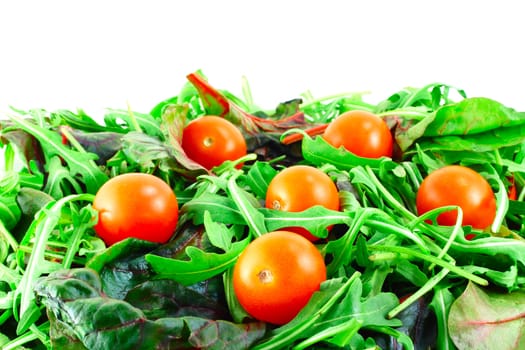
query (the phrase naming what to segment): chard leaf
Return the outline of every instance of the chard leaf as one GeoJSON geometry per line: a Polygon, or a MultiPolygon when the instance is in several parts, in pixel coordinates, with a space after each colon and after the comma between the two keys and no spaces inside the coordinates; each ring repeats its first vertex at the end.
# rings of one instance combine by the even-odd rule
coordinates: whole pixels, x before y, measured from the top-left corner
{"type": "Polygon", "coordinates": [[[137,164],[143,169],[149,169],[153,172],[157,167],[166,172],[171,170],[189,177],[194,177],[207,173],[204,168],[187,157],[183,151],[177,149],[155,137],[139,132],[129,132],[122,137],[122,150],[129,162],[137,164]]]}
{"type": "Polygon", "coordinates": [[[209,319],[229,319],[228,311],[222,302],[209,296],[194,288],[187,287],[173,280],[156,279],[147,281],[136,286],[128,291],[124,300],[133,306],[142,310],[147,318],[151,320],[168,317],[179,317],[188,316],[203,317],[209,319]]]}
{"type": "Polygon", "coordinates": [[[461,296],[452,304],[448,320],[450,335],[458,349],[487,349],[516,350],[525,348],[525,305],[525,292],[521,290],[510,293],[502,293],[479,287],[470,282],[461,296]]]}
{"type": "Polygon", "coordinates": [[[93,269],[99,274],[102,285],[102,289],[105,294],[112,298],[119,299],[123,299],[126,294],[130,289],[152,277],[153,273],[150,267],[144,259],[144,255],[154,250],[159,245],[153,243],[132,238],[128,238],[113,245],[102,252],[95,255],[86,265],[86,267],[93,269]]]}
{"type": "Polygon", "coordinates": [[[99,158],[95,161],[100,165],[105,165],[108,160],[117,153],[117,151],[121,149],[122,145],[122,133],[114,132],[105,130],[97,132],[87,132],[69,127],[61,126],[60,131],[67,130],[82,147],[88,152],[96,154],[99,158]]]}
{"type": "Polygon", "coordinates": [[[31,168],[31,161],[35,163],[37,168],[42,169],[45,162],[44,155],[41,147],[36,140],[34,136],[24,130],[7,128],[2,131],[3,121],[0,121],[1,138],[6,140],[18,150],[21,157],[27,168],[31,168]]]}
{"type": "Polygon", "coordinates": [[[57,272],[39,280],[35,287],[35,292],[50,313],[51,328],[57,332],[53,339],[64,339],[64,335],[70,337],[72,343],[79,341],[79,346],[73,349],[81,349],[81,345],[92,350],[101,350],[110,348],[143,350],[150,349],[194,348],[207,349],[247,349],[265,334],[265,326],[261,323],[236,324],[221,320],[212,320],[196,316],[166,317],[153,320],[148,319],[143,311],[125,301],[109,298],[102,293],[100,280],[96,272],[90,269],[83,268],[57,272]],[[59,322],[62,327],[55,326],[59,322]]]}

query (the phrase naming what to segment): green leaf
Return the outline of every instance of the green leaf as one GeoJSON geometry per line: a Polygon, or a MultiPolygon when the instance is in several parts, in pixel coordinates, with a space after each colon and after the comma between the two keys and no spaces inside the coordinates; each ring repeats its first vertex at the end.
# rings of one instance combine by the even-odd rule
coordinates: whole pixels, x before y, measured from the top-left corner
{"type": "Polygon", "coordinates": [[[82,178],[88,193],[95,194],[100,186],[107,181],[108,177],[94,162],[96,158],[96,154],[75,151],[68,148],[62,144],[60,135],[58,133],[45,129],[18,116],[10,115],[10,118],[16,123],[18,127],[34,136],[43,146],[44,151],[48,160],[55,156],[60,156],[66,162],[69,167],[70,172],[72,176],[78,176],[82,178]]]}
{"type": "Polygon", "coordinates": [[[510,293],[500,293],[479,287],[470,282],[462,295],[452,304],[449,316],[449,329],[451,337],[458,349],[485,349],[516,350],[525,348],[525,305],[525,292],[521,290],[510,293]]]}
{"type": "Polygon", "coordinates": [[[491,130],[502,128],[510,128],[523,125],[525,124],[525,112],[518,112],[511,108],[506,107],[497,101],[482,97],[468,98],[456,103],[441,107],[437,112],[431,124],[427,126],[424,135],[428,137],[437,136],[456,135],[461,136],[484,133],[491,130]]]}
{"type": "MultiPolygon", "coordinates": [[[[388,293],[383,293],[363,299],[362,292],[362,284],[358,272],[349,279],[343,283],[339,280],[331,280],[324,282],[321,286],[321,290],[313,294],[309,302],[292,321],[272,331],[264,342],[258,345],[256,349],[286,348],[291,344],[300,340],[302,345],[311,345],[322,340],[317,336],[322,333],[330,341],[343,337],[348,328],[339,326],[344,323],[356,320],[353,326],[359,325],[361,329],[371,325],[389,327],[394,327],[402,325],[398,319],[387,319],[386,315],[390,309],[397,305],[398,300],[395,295],[388,293]]],[[[352,326],[351,331],[355,332],[352,326]]]]}
{"type": "Polygon", "coordinates": [[[204,214],[208,212],[212,220],[224,223],[225,224],[245,224],[244,218],[231,198],[216,194],[206,192],[201,195],[192,199],[184,204],[181,208],[179,214],[181,215],[188,215],[196,226],[204,223],[204,214]]]}
{"type": "Polygon", "coordinates": [[[327,228],[332,225],[349,222],[351,214],[343,212],[331,210],[319,205],[317,205],[300,212],[290,212],[264,208],[260,208],[259,211],[264,215],[265,225],[270,232],[278,229],[282,229],[292,227],[304,227],[315,236],[324,238],[328,235],[327,228]]]}
{"type": "Polygon", "coordinates": [[[37,306],[34,300],[30,302],[30,303],[26,311],[22,315],[17,325],[17,331],[16,329],[17,334],[22,334],[28,330],[42,315],[39,307],[37,306]]]}
{"type": "Polygon", "coordinates": [[[88,194],[82,194],[78,195],[71,195],[49,203],[37,215],[26,236],[29,237],[34,233],[34,243],[32,252],[27,263],[27,266],[20,282],[17,287],[15,295],[16,298],[20,297],[20,319],[27,317],[26,312],[30,313],[31,306],[34,299],[33,286],[37,279],[44,273],[49,272],[50,264],[44,257],[49,237],[61,218],[61,213],[64,206],[70,202],[79,201],[87,201],[92,200],[93,196],[88,194]]]}
{"type": "Polygon", "coordinates": [[[232,243],[230,249],[224,253],[220,253],[206,252],[198,248],[192,246],[188,246],[185,251],[190,260],[180,260],[168,258],[152,254],[146,254],[146,260],[160,278],[172,279],[184,285],[191,285],[205,280],[224,272],[234,264],[240,254],[248,244],[250,240],[247,238],[244,240],[232,243]]]}
{"type": "Polygon", "coordinates": [[[396,262],[395,271],[401,275],[409,281],[415,286],[421,287],[428,282],[428,277],[421,271],[420,267],[412,263],[408,260],[404,259],[400,259],[396,262]]]}
{"type": "Polygon", "coordinates": [[[102,288],[105,294],[112,298],[123,299],[126,294],[131,288],[152,278],[153,272],[150,266],[145,260],[144,255],[153,251],[158,247],[158,244],[133,238],[128,238],[113,245],[101,252],[95,255],[91,260],[87,262],[86,267],[93,269],[99,274],[102,282],[102,288]]]}
{"type": "Polygon", "coordinates": [[[496,150],[500,148],[512,146],[519,144],[525,139],[525,124],[508,127],[504,127],[487,131],[479,134],[470,134],[462,136],[456,135],[426,138],[421,138],[418,142],[422,150],[439,151],[460,151],[483,152],[487,152],[496,150]]]}
{"type": "Polygon", "coordinates": [[[455,299],[451,292],[448,289],[440,287],[435,288],[433,297],[430,306],[433,310],[436,316],[436,320],[438,333],[437,340],[439,344],[439,349],[446,350],[454,350],[455,348],[449,333],[448,321],[449,311],[451,306],[455,299]]]}
{"type": "Polygon", "coordinates": [[[349,170],[357,166],[368,166],[375,169],[379,167],[380,163],[385,159],[382,158],[376,159],[360,157],[353,154],[342,147],[337,149],[326,142],[323,138],[318,136],[314,138],[304,135],[302,142],[302,152],[304,159],[317,166],[321,166],[325,164],[331,164],[342,170],[349,170]]]}
{"type": "Polygon", "coordinates": [[[43,191],[48,194],[53,198],[58,199],[70,194],[83,192],[81,185],[70,173],[68,169],[62,166],[62,161],[57,155],[48,160],[47,166],[47,170],[49,174],[46,184],[43,191]]]}
{"type": "MultiPolygon", "coordinates": [[[[228,311],[222,299],[214,299],[207,295],[207,289],[199,290],[198,288],[185,286],[173,280],[161,279],[157,279],[144,282],[129,290],[126,295],[124,300],[133,306],[142,310],[147,318],[151,320],[168,317],[181,317],[185,316],[204,317],[210,319],[229,319],[228,311]]],[[[214,280],[209,280],[205,282],[210,286],[214,280]]]]}
{"type": "Polygon", "coordinates": [[[185,154],[171,145],[166,143],[155,137],[139,132],[129,132],[122,137],[122,150],[131,164],[138,164],[142,172],[153,171],[158,168],[165,172],[172,171],[192,178],[207,173],[204,168],[188,158],[185,154]]]}
{"type": "Polygon", "coordinates": [[[249,168],[245,181],[246,183],[258,198],[265,198],[268,186],[273,177],[279,172],[271,166],[268,162],[263,162],[257,161],[249,168]]]}
{"type": "Polygon", "coordinates": [[[268,231],[265,225],[264,215],[254,207],[256,200],[246,191],[238,186],[236,182],[236,178],[233,176],[228,180],[227,187],[227,191],[229,196],[234,202],[237,208],[243,217],[248,227],[257,237],[260,236],[268,231]]]}
{"type": "Polygon", "coordinates": [[[7,230],[14,228],[20,219],[21,215],[21,211],[16,201],[16,192],[11,194],[0,195],[0,220],[5,226],[7,230]]]}
{"type": "Polygon", "coordinates": [[[165,317],[154,320],[148,319],[142,310],[125,301],[109,298],[102,294],[100,277],[92,269],[74,269],[54,273],[39,280],[35,287],[35,292],[50,314],[51,328],[60,333],[53,336],[59,340],[61,335],[69,336],[71,343],[80,342],[76,349],[81,349],[80,344],[91,350],[102,350],[110,348],[142,350],[152,349],[196,348],[209,349],[230,349],[239,350],[249,348],[265,334],[265,324],[259,323],[235,324],[227,321],[215,320],[192,316],[176,317],[165,317]],[[63,327],[57,327],[57,322],[63,327]]]}
{"type": "Polygon", "coordinates": [[[109,127],[120,127],[126,131],[142,131],[150,136],[161,137],[163,136],[160,126],[160,122],[149,114],[141,113],[135,111],[116,109],[108,109],[106,114],[104,116],[104,122],[109,127]],[[122,128],[122,123],[124,122],[127,128],[122,128]],[[136,125],[140,126],[140,130],[135,129],[136,125]]]}
{"type": "Polygon", "coordinates": [[[234,235],[223,223],[216,222],[211,219],[211,215],[207,210],[204,214],[204,225],[206,233],[209,239],[211,244],[225,251],[231,250],[232,245],[232,240],[234,235]]]}

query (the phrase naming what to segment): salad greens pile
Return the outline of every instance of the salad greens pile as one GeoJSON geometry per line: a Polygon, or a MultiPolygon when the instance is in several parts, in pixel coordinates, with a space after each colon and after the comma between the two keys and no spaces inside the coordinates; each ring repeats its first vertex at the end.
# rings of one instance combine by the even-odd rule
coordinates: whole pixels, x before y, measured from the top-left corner
{"type": "Polygon", "coordinates": [[[405,88],[376,103],[366,102],[363,94],[346,94],[317,99],[308,93],[282,103],[269,112],[258,108],[245,81],[242,98],[211,86],[201,72],[191,73],[177,96],[160,102],[148,113],[109,108],[100,123],[81,110],[13,110],[0,119],[0,138],[4,153],[4,168],[0,182],[0,349],[108,349],[118,344],[118,349],[161,349],[184,348],[223,349],[336,349],[471,349],[475,348],[524,349],[525,340],[525,114],[486,97],[467,97],[466,91],[444,84],[432,84],[419,88],[405,88]],[[232,286],[232,268],[238,256],[252,239],[267,232],[290,226],[302,226],[321,238],[316,244],[327,262],[328,279],[292,322],[278,327],[251,319],[237,302],[232,286]],[[90,206],[99,187],[112,176],[131,172],[151,173],[163,179],[175,190],[181,208],[178,229],[170,242],[161,245],[129,238],[107,248],[93,231],[98,213],[90,206]],[[496,193],[497,215],[490,229],[482,231],[458,224],[448,227],[430,223],[441,213],[455,208],[443,207],[418,217],[414,197],[425,175],[448,164],[463,164],[476,170],[487,179],[496,193]],[[334,180],[340,192],[341,211],[333,211],[318,206],[296,214],[266,209],[263,203],[268,184],[279,170],[294,164],[308,164],[323,170],[334,180]],[[180,145],[180,136],[185,123],[206,113],[222,116],[237,124],[247,140],[249,155],[235,162],[227,162],[209,172],[187,158],[180,145]],[[355,109],[370,111],[385,119],[394,134],[396,146],[394,158],[366,159],[329,145],[318,133],[321,128],[343,112],[355,109]]]}

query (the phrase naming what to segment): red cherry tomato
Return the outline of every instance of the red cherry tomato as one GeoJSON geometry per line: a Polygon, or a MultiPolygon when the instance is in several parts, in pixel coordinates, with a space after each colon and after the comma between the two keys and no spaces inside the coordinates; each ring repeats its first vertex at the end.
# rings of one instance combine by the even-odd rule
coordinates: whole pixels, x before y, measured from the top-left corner
{"type": "Polygon", "coordinates": [[[182,143],[182,147],[189,158],[200,164],[207,169],[220,165],[227,160],[235,160],[244,156],[247,154],[247,147],[246,142],[240,130],[231,122],[223,118],[216,116],[202,116],[190,122],[183,130],[182,143]]]}
{"type": "Polygon", "coordinates": [[[233,284],[235,293],[240,303],[247,312],[256,319],[274,324],[281,325],[286,323],[293,319],[302,308],[307,304],[313,293],[319,289],[321,284],[326,278],[326,267],[322,256],[314,244],[303,237],[294,233],[286,231],[273,231],[257,238],[250,243],[240,255],[234,267],[233,276],[233,284]]]}
{"type": "MultiPolygon", "coordinates": [[[[431,173],[425,178],[421,184],[416,197],[416,204],[417,210],[420,215],[439,207],[450,205],[455,205],[461,207],[463,214],[463,225],[470,225],[475,228],[480,229],[485,229],[491,225],[496,215],[496,202],[494,193],[488,182],[477,172],[467,167],[456,165],[446,166],[431,173]]],[[[455,225],[457,218],[457,211],[449,211],[438,215],[437,220],[438,224],[443,225],[455,225]]]]}
{"type": "Polygon", "coordinates": [[[116,176],[107,181],[96,194],[93,203],[93,208],[98,211],[98,221],[94,228],[97,234],[104,240],[107,245],[111,245],[128,237],[132,237],[153,242],[166,243],[174,233],[178,220],[178,202],[173,190],[161,179],[153,175],[142,173],[130,173],[116,176]]]}
{"type": "Polygon", "coordinates": [[[351,110],[340,115],[331,122],[324,131],[323,136],[328,143],[337,148],[342,147],[358,156],[369,158],[392,157],[393,149],[393,139],[390,131],[384,120],[372,113],[360,110],[351,110]]]}
{"type": "MultiPolygon", "coordinates": [[[[339,197],[337,188],[334,183],[327,174],[315,167],[303,165],[296,165],[287,168],[281,171],[271,180],[267,190],[265,205],[268,208],[285,211],[294,212],[298,212],[303,211],[315,205],[320,205],[332,210],[339,210],[339,197]]],[[[286,229],[300,234],[312,241],[318,240],[318,238],[302,227],[291,227],[286,229]]]]}

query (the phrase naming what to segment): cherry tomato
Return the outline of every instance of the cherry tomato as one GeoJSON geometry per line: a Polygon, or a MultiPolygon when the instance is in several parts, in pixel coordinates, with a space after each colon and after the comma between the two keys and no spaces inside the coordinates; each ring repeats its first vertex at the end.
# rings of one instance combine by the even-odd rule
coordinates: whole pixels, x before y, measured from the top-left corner
{"type": "MultiPolygon", "coordinates": [[[[303,165],[296,165],[287,168],[281,171],[271,180],[267,190],[265,205],[268,208],[285,211],[294,212],[298,212],[303,211],[315,205],[321,205],[328,209],[335,210],[339,210],[339,197],[337,188],[334,183],[327,174],[315,167],[303,165]]],[[[300,234],[312,241],[316,241],[318,238],[302,227],[291,227],[286,229],[300,234]]]]}
{"type": "Polygon", "coordinates": [[[327,126],[322,136],[328,143],[337,148],[342,147],[358,156],[369,158],[392,157],[393,149],[393,139],[390,131],[384,120],[372,113],[360,110],[354,110],[343,113],[336,118],[327,126]]]}
{"type": "Polygon", "coordinates": [[[178,220],[178,202],[175,194],[168,184],[156,176],[143,173],[130,173],[115,176],[102,185],[96,194],[93,203],[93,208],[98,211],[98,221],[94,228],[97,234],[104,240],[107,245],[111,245],[128,237],[132,237],[153,242],[166,243],[174,233],[178,220]]]}
{"type": "MultiPolygon", "coordinates": [[[[432,172],[422,182],[416,196],[416,204],[417,210],[420,215],[436,208],[449,205],[456,205],[462,208],[463,214],[463,225],[470,225],[475,228],[480,229],[484,229],[491,225],[496,215],[496,202],[494,193],[488,182],[477,172],[465,166],[454,165],[450,165],[432,172]]],[[[449,211],[438,215],[437,220],[438,224],[443,225],[455,225],[457,217],[457,211],[449,211]]]]}
{"type": "Polygon", "coordinates": [[[326,280],[326,268],[323,257],[315,245],[303,237],[292,232],[286,231],[273,231],[257,238],[250,243],[240,255],[234,267],[233,276],[234,291],[242,307],[254,318],[266,322],[279,325],[285,324],[294,318],[301,309],[307,304],[313,293],[319,289],[322,282],[326,280]]]}
{"type": "Polygon", "coordinates": [[[227,160],[235,160],[247,154],[247,147],[246,142],[240,130],[231,122],[221,117],[209,115],[200,117],[192,121],[184,128],[182,139],[182,147],[188,157],[201,165],[207,169],[220,165],[227,160]]]}

